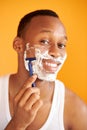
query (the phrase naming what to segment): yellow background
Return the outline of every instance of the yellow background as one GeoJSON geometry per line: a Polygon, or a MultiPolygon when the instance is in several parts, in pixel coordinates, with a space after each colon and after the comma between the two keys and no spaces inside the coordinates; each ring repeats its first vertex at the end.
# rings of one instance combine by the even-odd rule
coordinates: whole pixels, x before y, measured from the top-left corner
{"type": "Polygon", "coordinates": [[[59,73],[59,80],[60,78],[63,82],[64,80],[65,85],[75,92],[78,95],[87,103],[87,0],[0,0],[0,76],[5,74],[10,73],[16,72],[17,66],[17,59],[16,54],[12,47],[12,44],[13,40],[16,35],[16,31],[20,18],[27,13],[33,10],[40,9],[44,9],[46,8],[51,9],[57,12],[59,15],[65,26],[66,27],[69,41],[68,40],[67,49],[68,55],[67,60],[61,71],[59,73]]]}

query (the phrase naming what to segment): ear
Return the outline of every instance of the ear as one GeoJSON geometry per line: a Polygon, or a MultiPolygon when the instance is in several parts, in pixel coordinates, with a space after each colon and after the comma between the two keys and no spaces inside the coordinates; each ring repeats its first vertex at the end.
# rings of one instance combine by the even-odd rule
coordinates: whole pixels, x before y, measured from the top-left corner
{"type": "Polygon", "coordinates": [[[15,37],[15,38],[13,42],[13,46],[14,50],[18,53],[24,52],[25,48],[25,46],[22,38],[18,37],[15,37]]]}

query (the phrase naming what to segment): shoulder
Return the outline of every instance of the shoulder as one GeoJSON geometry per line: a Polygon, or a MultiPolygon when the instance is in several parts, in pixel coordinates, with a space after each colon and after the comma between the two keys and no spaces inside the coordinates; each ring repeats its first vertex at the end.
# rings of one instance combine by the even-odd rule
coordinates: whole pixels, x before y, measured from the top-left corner
{"type": "Polygon", "coordinates": [[[0,79],[0,87],[3,82],[5,78],[5,76],[1,76],[0,79]]]}
{"type": "Polygon", "coordinates": [[[67,126],[75,129],[72,130],[78,130],[76,129],[81,130],[84,128],[84,130],[87,130],[87,106],[82,100],[82,99],[73,92],[67,88],[65,88],[65,100],[64,115],[64,122],[66,125],[67,126]]]}
{"type": "Polygon", "coordinates": [[[1,76],[0,79],[0,87],[1,87],[8,83],[9,77],[11,75],[3,75],[5,76],[1,76]]]}
{"type": "Polygon", "coordinates": [[[0,81],[1,81],[10,77],[10,74],[6,75],[0,76],[0,81]]]}

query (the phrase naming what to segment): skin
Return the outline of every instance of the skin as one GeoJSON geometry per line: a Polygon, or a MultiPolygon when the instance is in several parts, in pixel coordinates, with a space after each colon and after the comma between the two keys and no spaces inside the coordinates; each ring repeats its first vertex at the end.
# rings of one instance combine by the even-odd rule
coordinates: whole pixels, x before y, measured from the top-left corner
{"type": "MultiPolygon", "coordinates": [[[[48,116],[49,112],[51,108],[52,100],[54,89],[54,82],[50,82],[38,80],[36,74],[31,77],[29,77],[29,73],[26,70],[24,64],[24,54],[25,46],[28,42],[33,45],[36,44],[41,46],[44,45],[45,47],[45,42],[41,42],[41,40],[49,40],[49,41],[52,45],[49,49],[49,54],[54,57],[63,56],[65,55],[66,51],[66,50],[65,46],[67,41],[67,37],[65,29],[63,25],[60,20],[54,17],[50,16],[35,16],[31,21],[29,25],[27,25],[26,29],[25,29],[21,38],[17,37],[15,38],[13,43],[13,47],[16,51],[18,55],[18,70],[16,74],[10,76],[9,85],[9,94],[10,106],[10,110],[12,117],[11,121],[10,121],[5,130],[38,130],[45,122],[48,116]],[[37,87],[31,88],[32,84],[35,80],[37,87]],[[60,48],[60,44],[61,42],[61,46],[60,48]]],[[[81,99],[66,87],[65,90],[65,94],[64,115],[64,124],[65,130],[87,130],[87,107],[81,99]]],[[[50,70],[53,68],[47,68],[50,70]]]]}

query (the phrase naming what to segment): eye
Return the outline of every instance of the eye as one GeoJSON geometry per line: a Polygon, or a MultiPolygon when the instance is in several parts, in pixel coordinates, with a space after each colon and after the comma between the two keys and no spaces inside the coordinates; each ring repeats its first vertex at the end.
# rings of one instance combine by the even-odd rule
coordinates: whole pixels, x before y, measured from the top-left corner
{"type": "Polygon", "coordinates": [[[49,44],[49,40],[41,40],[41,42],[40,40],[41,44],[48,45],[49,44]]]}
{"type": "Polygon", "coordinates": [[[57,44],[58,48],[62,49],[66,47],[67,46],[63,43],[59,43],[57,44]]]}

